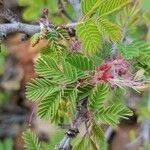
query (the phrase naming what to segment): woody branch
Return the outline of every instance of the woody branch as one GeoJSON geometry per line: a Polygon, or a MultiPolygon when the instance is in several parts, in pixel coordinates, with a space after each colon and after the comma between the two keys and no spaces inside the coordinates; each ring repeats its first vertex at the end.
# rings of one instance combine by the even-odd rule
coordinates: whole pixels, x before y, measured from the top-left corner
{"type": "MultiPolygon", "coordinates": [[[[20,33],[24,33],[30,35],[32,35],[36,33],[40,32],[40,25],[36,25],[26,24],[21,22],[17,22],[15,23],[10,23],[4,24],[0,24],[0,38],[4,38],[5,37],[9,34],[12,33],[16,33],[16,32],[20,33]]],[[[73,28],[75,27],[77,23],[73,23],[69,24],[63,26],[66,28],[73,28]]]]}
{"type": "MultiPolygon", "coordinates": [[[[36,33],[40,32],[42,27],[43,27],[47,30],[49,31],[53,28],[56,27],[50,23],[48,19],[48,13],[49,13],[47,9],[43,9],[42,14],[42,15],[39,20],[39,24],[37,25],[33,25],[20,22],[19,19],[16,19],[16,15],[12,15],[13,13],[9,10],[6,8],[4,8],[0,10],[0,17],[1,17],[9,21],[11,23],[8,23],[0,24],[0,41],[1,41],[6,38],[7,35],[11,33],[25,33],[27,35],[31,36],[36,33]]],[[[70,29],[68,28],[74,29],[77,24],[78,23],[69,23],[71,24],[62,25],[63,28],[67,28],[70,29]]]]}

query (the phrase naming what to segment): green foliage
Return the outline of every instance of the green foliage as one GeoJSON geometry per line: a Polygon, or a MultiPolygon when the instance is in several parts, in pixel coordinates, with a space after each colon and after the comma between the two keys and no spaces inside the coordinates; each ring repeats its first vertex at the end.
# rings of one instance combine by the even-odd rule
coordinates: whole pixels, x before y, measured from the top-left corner
{"type": "Polygon", "coordinates": [[[41,98],[44,98],[50,95],[59,90],[60,90],[60,88],[52,83],[53,82],[49,82],[51,81],[47,79],[35,79],[27,85],[26,94],[28,99],[29,97],[29,99],[34,101],[37,100],[41,100],[41,98]]]}
{"type": "Polygon", "coordinates": [[[70,56],[66,59],[67,61],[68,62],[73,66],[78,68],[79,69],[83,71],[87,71],[94,70],[95,66],[94,68],[94,64],[92,60],[91,60],[87,57],[83,56],[79,54],[71,54],[73,55],[68,55],[70,56]]]}
{"type": "Polygon", "coordinates": [[[78,77],[79,79],[80,75],[82,78],[83,74],[81,71],[79,71],[69,63],[65,61],[63,61],[62,66],[63,64],[62,68],[63,66],[63,72],[65,77],[69,79],[69,80],[76,81],[78,77]]]}
{"type": "Polygon", "coordinates": [[[53,60],[55,59],[48,56],[42,56],[42,57],[38,59],[35,65],[35,70],[38,75],[42,77],[48,78],[59,77],[61,75],[61,71],[58,66],[56,62],[56,60],[53,60]]]}
{"type": "Polygon", "coordinates": [[[150,109],[146,107],[141,107],[140,109],[139,107],[138,113],[139,117],[138,118],[139,121],[141,122],[145,120],[150,118],[150,109]]]}
{"type": "Polygon", "coordinates": [[[120,118],[124,118],[126,119],[133,114],[131,110],[130,110],[122,104],[118,102],[119,103],[114,103],[113,105],[113,103],[106,107],[106,108],[104,107],[100,109],[99,110],[98,114],[97,115],[98,120],[102,123],[111,125],[112,126],[116,126],[119,122],[120,118]]]}
{"type": "Polygon", "coordinates": [[[53,57],[55,56],[57,59],[57,54],[54,54],[50,48],[48,47],[50,46],[46,46],[40,49],[40,54],[44,56],[48,56],[46,55],[53,57]]]}
{"type": "Polygon", "coordinates": [[[90,137],[89,140],[89,146],[91,150],[98,150],[97,145],[96,147],[95,141],[93,141],[90,137]]]}
{"type": "Polygon", "coordinates": [[[56,33],[57,34],[59,38],[66,40],[69,40],[70,38],[68,33],[67,30],[63,29],[59,27],[57,27],[56,29],[55,27],[56,33]]]}
{"type": "Polygon", "coordinates": [[[150,7],[148,4],[149,4],[149,0],[145,0],[141,1],[142,3],[141,2],[142,11],[148,11],[150,7]]]}
{"type": "MultiPolygon", "coordinates": [[[[100,78],[102,72],[107,76],[107,70],[101,68],[102,64],[109,58],[113,59],[111,52],[112,47],[116,44],[116,50],[115,57],[121,57],[121,56],[127,60],[138,58],[137,63],[148,66],[148,61],[150,52],[149,45],[148,43],[137,41],[130,42],[127,35],[126,31],[128,31],[129,24],[134,24],[134,14],[138,15],[135,10],[128,11],[128,8],[123,9],[125,7],[132,1],[128,0],[82,0],[81,5],[83,16],[75,29],[76,31],[76,37],[73,37],[69,35],[67,30],[63,29],[63,27],[55,27],[44,36],[48,40],[48,44],[45,48],[41,50],[41,55],[37,60],[35,64],[35,70],[38,76],[37,78],[33,80],[27,85],[26,94],[29,99],[33,101],[38,101],[38,116],[43,119],[51,119],[52,122],[59,123],[68,123],[74,116],[76,109],[76,104],[81,100],[87,100],[87,114],[86,112],[87,125],[88,135],[86,132],[81,139],[73,148],[74,150],[87,149],[87,145],[92,150],[100,150],[98,149],[106,150],[107,144],[106,145],[104,134],[101,125],[103,124],[115,126],[119,123],[120,119],[126,119],[132,115],[132,111],[119,101],[114,101],[114,97],[118,99],[122,99],[123,93],[118,93],[109,85],[111,82],[99,79],[101,83],[95,85],[92,81],[96,75],[100,78]],[[121,9],[126,12],[127,22],[121,22],[122,19],[119,20],[119,25],[115,23],[117,13],[113,15],[113,13],[121,9]],[[67,50],[71,43],[75,38],[81,42],[81,48],[78,52],[67,50]],[[132,14],[130,18],[128,23],[129,14],[132,14]]],[[[25,134],[26,145],[39,144],[37,139],[29,130],[25,134]]],[[[121,76],[118,77],[121,82],[125,82],[121,76]]],[[[121,13],[121,15],[125,13],[121,13]]]]}
{"type": "MultiPolygon", "coordinates": [[[[90,149],[91,150],[98,150],[102,148],[102,144],[104,141],[104,134],[100,126],[94,122],[92,122],[91,129],[89,132],[89,135],[84,135],[81,139],[73,148],[73,150],[78,150],[82,148],[83,149],[87,149],[87,145],[90,149]]],[[[103,150],[105,150],[104,148],[103,150]]]]}
{"type": "Polygon", "coordinates": [[[98,0],[82,0],[81,3],[81,7],[83,15],[87,14],[90,10],[94,7],[98,0]]]}
{"type": "Polygon", "coordinates": [[[108,102],[109,101],[105,101],[107,96],[109,92],[109,88],[108,85],[103,83],[104,84],[100,84],[95,87],[90,95],[89,100],[89,108],[91,111],[96,113],[96,116],[100,122],[105,124],[109,124],[113,126],[114,126],[119,123],[119,119],[122,118],[127,118],[127,117],[132,115],[132,112],[126,107],[118,101],[119,102],[107,104],[108,102]],[[106,106],[104,104],[105,102],[106,106]]]}
{"type": "Polygon", "coordinates": [[[78,88],[78,93],[79,91],[78,96],[78,100],[81,100],[89,96],[91,93],[93,86],[89,84],[86,84],[78,88]]]}
{"type": "Polygon", "coordinates": [[[60,46],[57,39],[58,39],[57,35],[54,29],[53,31],[48,33],[47,36],[48,41],[50,46],[50,50],[51,49],[54,51],[61,50],[62,47],[60,46]]]}
{"type": "Polygon", "coordinates": [[[43,142],[42,145],[43,150],[53,150],[54,148],[59,142],[63,137],[65,133],[66,132],[64,132],[61,130],[58,131],[58,130],[53,134],[52,134],[50,138],[51,140],[48,142],[43,142]]]}
{"type": "Polygon", "coordinates": [[[54,0],[50,1],[46,0],[32,0],[28,1],[24,0],[19,0],[19,4],[22,6],[27,6],[23,14],[23,17],[24,19],[29,21],[37,19],[40,15],[41,12],[39,11],[43,8],[47,8],[45,7],[50,8],[51,8],[50,10],[51,12],[55,12],[57,8],[57,4],[54,0]]]}
{"type": "MultiPolygon", "coordinates": [[[[73,55],[70,57],[62,58],[58,60],[47,56],[43,56],[38,59],[35,65],[36,72],[42,77],[33,81],[30,85],[27,86],[27,96],[31,99],[41,99],[38,110],[38,114],[41,118],[45,119],[50,118],[56,122],[62,115],[63,110],[62,107],[62,103],[60,106],[60,99],[67,99],[67,95],[70,95],[71,102],[75,103],[77,97],[81,97],[77,100],[84,98],[89,97],[89,108],[94,112],[97,110],[95,118],[101,123],[110,124],[108,125],[116,126],[117,123],[119,123],[120,118],[125,118],[132,115],[131,111],[121,104],[110,104],[107,106],[102,105],[108,93],[108,86],[105,84],[98,85],[97,87],[92,90],[93,87],[89,85],[81,87],[78,88],[75,93],[69,91],[72,91],[71,88],[66,89],[66,85],[74,84],[73,87],[75,90],[75,83],[79,78],[85,77],[83,72],[91,71],[93,72],[95,68],[92,61],[86,57],[79,55],[73,55]],[[58,101],[58,95],[61,95],[61,97],[58,101]],[[62,93],[57,95],[57,94],[58,91],[62,93]],[[65,85],[61,84],[65,82],[65,85]],[[75,98],[72,96],[75,95],[75,98]],[[67,81],[71,81],[71,83],[67,81]],[[64,92],[64,97],[63,95],[64,92]]],[[[85,136],[82,139],[73,149],[77,150],[80,149],[86,149],[89,144],[90,149],[97,150],[99,149],[99,145],[102,145],[99,141],[103,139],[103,133],[101,129],[98,125],[94,122],[91,130],[91,134],[89,137],[85,136]]]]}
{"type": "Polygon", "coordinates": [[[66,79],[72,81],[73,81],[83,76],[84,75],[83,72],[77,69],[64,59],[61,59],[61,62],[62,66],[60,69],[56,63],[56,61],[52,58],[48,56],[43,56],[43,57],[38,59],[37,63],[35,65],[35,69],[38,74],[43,77],[48,78],[53,78],[58,79],[62,77],[64,78],[62,79],[66,79]]]}
{"type": "Polygon", "coordinates": [[[115,24],[106,19],[101,19],[101,18],[97,20],[97,24],[99,31],[102,35],[102,37],[110,41],[114,42],[118,42],[121,38],[121,31],[119,27],[120,26],[118,26],[115,24]]]}
{"type": "Polygon", "coordinates": [[[46,36],[47,41],[48,39],[48,43],[47,47],[44,48],[46,49],[41,50],[41,53],[48,54],[52,54],[52,52],[55,53],[53,52],[58,53],[59,51],[59,53],[63,51],[66,48],[65,45],[64,45],[59,42],[60,40],[67,41],[69,40],[69,36],[68,32],[64,29],[59,27],[54,27],[52,30],[45,35],[45,32],[44,34],[42,30],[41,33],[38,34],[38,33],[33,36],[33,44],[35,43],[36,45],[37,40],[38,42],[40,37],[44,38],[46,36]]]}
{"type": "Polygon", "coordinates": [[[140,52],[138,47],[133,43],[132,43],[128,45],[126,45],[122,43],[120,43],[119,46],[118,46],[122,56],[126,59],[129,60],[139,56],[140,52]]]}
{"type": "MultiPolygon", "coordinates": [[[[19,5],[24,7],[23,14],[23,19],[27,20],[28,21],[37,21],[37,20],[41,15],[41,10],[44,8],[48,8],[50,13],[49,17],[51,21],[57,24],[63,23],[68,21],[68,19],[60,13],[60,9],[59,11],[58,6],[57,4],[59,3],[55,0],[29,0],[31,1],[23,0],[19,0],[19,5]]],[[[70,4],[66,4],[65,2],[64,6],[68,14],[72,16],[74,19],[76,16],[73,8],[70,4]]]]}
{"type": "Polygon", "coordinates": [[[1,46],[0,59],[0,75],[2,75],[3,74],[5,69],[5,64],[4,66],[5,62],[5,58],[7,55],[7,51],[3,44],[1,46]]]}
{"type": "Polygon", "coordinates": [[[100,6],[99,7],[99,11],[98,9],[99,16],[103,17],[104,16],[111,14],[116,11],[120,9],[125,6],[131,2],[131,0],[105,0],[104,2],[103,0],[103,4],[102,2],[100,6]]]}
{"type": "Polygon", "coordinates": [[[6,92],[0,91],[0,106],[3,105],[8,102],[9,98],[9,94],[6,92]]]}
{"type": "Polygon", "coordinates": [[[39,42],[40,38],[40,33],[38,33],[34,34],[31,38],[32,47],[33,46],[35,45],[39,42]]]}
{"type": "Polygon", "coordinates": [[[66,48],[64,44],[60,44],[60,42],[58,41],[63,40],[65,42],[69,40],[69,35],[67,31],[67,30],[64,29],[60,27],[54,27],[50,32],[46,33],[47,32],[43,30],[43,32],[41,29],[40,33],[38,33],[34,34],[31,38],[32,45],[33,47],[42,39],[46,38],[48,42],[47,46],[45,47],[41,50],[41,54],[46,55],[50,55],[55,52],[58,53],[59,51],[59,53],[63,51],[66,48]]]}
{"type": "Polygon", "coordinates": [[[13,150],[13,140],[11,138],[7,138],[2,141],[0,141],[0,150],[13,150]]]}
{"type": "MultiPolygon", "coordinates": [[[[130,60],[134,58],[138,58],[137,61],[138,62],[143,65],[145,65],[149,67],[150,65],[149,66],[150,62],[150,44],[149,42],[139,41],[135,41],[131,42],[131,43],[127,45],[122,43],[119,44],[118,47],[120,51],[121,54],[125,59],[130,60]]],[[[145,67],[144,67],[145,69],[147,68],[145,67]]]]}
{"type": "Polygon", "coordinates": [[[81,6],[82,12],[86,17],[90,15],[92,15],[96,12],[98,12],[98,15],[101,17],[111,14],[116,11],[119,10],[130,3],[131,3],[131,0],[108,0],[104,1],[100,0],[82,0],[81,6]]]}
{"type": "Polygon", "coordinates": [[[109,89],[108,85],[103,83],[104,84],[100,84],[98,85],[93,89],[91,94],[89,98],[89,107],[91,111],[95,111],[94,112],[99,110],[103,105],[105,99],[109,91],[109,89]]]}
{"type": "Polygon", "coordinates": [[[99,125],[95,122],[93,122],[92,125],[90,133],[91,137],[94,141],[96,141],[97,144],[103,141],[104,141],[104,135],[103,131],[100,126],[101,125],[99,125]]]}
{"type": "Polygon", "coordinates": [[[41,145],[41,144],[35,134],[29,129],[27,130],[23,133],[23,137],[25,144],[24,146],[26,150],[42,150],[41,145]]]}
{"type": "Polygon", "coordinates": [[[84,50],[89,54],[93,54],[102,48],[102,39],[104,39],[110,42],[114,42],[115,43],[120,41],[121,39],[121,31],[120,27],[116,24],[113,23],[106,19],[101,18],[110,14],[111,14],[116,11],[119,10],[127,5],[132,1],[128,0],[108,0],[104,1],[98,0],[83,0],[81,4],[81,8],[84,15],[85,15],[78,26],[76,28],[76,33],[78,37],[78,38],[81,42],[84,50]],[[95,21],[95,17],[96,19],[98,21],[95,21]],[[98,16],[98,20],[97,18],[98,16]]]}
{"type": "Polygon", "coordinates": [[[101,46],[101,35],[99,33],[98,29],[93,20],[88,20],[90,21],[87,21],[78,25],[76,29],[77,30],[76,33],[79,39],[82,43],[83,49],[88,53],[95,53],[101,46]]]}
{"type": "Polygon", "coordinates": [[[57,93],[54,93],[51,95],[45,98],[40,102],[38,112],[38,116],[44,119],[47,119],[51,117],[53,119],[54,116],[55,118],[55,114],[56,115],[59,103],[59,93],[55,92],[57,93]]]}
{"type": "Polygon", "coordinates": [[[86,149],[87,147],[87,137],[84,135],[80,141],[80,142],[76,144],[73,148],[73,150],[77,150],[86,149]]]}
{"type": "Polygon", "coordinates": [[[89,90],[91,90],[92,86],[88,85],[84,85],[77,89],[77,84],[78,80],[83,80],[84,78],[88,78],[89,74],[94,70],[91,69],[94,69],[94,65],[92,61],[86,57],[77,54],[75,58],[77,58],[78,59],[74,59],[74,57],[62,57],[58,60],[53,58],[49,56],[43,56],[38,59],[35,64],[35,68],[36,72],[41,78],[38,78],[33,80],[27,85],[26,94],[29,99],[33,101],[37,100],[40,101],[38,112],[38,115],[42,118],[46,119],[50,119],[54,121],[58,121],[61,116],[63,110],[59,112],[56,110],[59,110],[61,105],[60,102],[63,100],[68,100],[73,103],[71,107],[73,108],[74,110],[77,97],[80,99],[81,98],[85,97],[89,94],[89,90]]]}
{"type": "Polygon", "coordinates": [[[139,60],[140,63],[143,64],[148,65],[146,66],[150,67],[150,54],[149,56],[150,52],[150,43],[148,42],[140,41],[142,42],[138,42],[137,44],[137,48],[138,47],[140,51],[139,60]]]}

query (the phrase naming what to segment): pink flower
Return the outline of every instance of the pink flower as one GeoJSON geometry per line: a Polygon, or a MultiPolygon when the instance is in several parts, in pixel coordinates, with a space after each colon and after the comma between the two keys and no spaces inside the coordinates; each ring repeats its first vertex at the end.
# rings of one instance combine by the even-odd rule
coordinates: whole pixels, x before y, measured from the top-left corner
{"type": "Polygon", "coordinates": [[[94,76],[92,82],[95,85],[101,82],[107,82],[111,84],[113,86],[125,86],[135,88],[137,86],[141,86],[145,84],[145,82],[131,80],[131,77],[128,72],[129,68],[129,66],[126,61],[122,58],[115,59],[106,61],[106,62],[97,68],[94,76]]]}
{"type": "Polygon", "coordinates": [[[118,78],[125,77],[127,78],[128,76],[128,72],[129,66],[126,61],[122,58],[115,58],[117,59],[109,60],[108,60],[103,64],[96,69],[96,73],[95,74],[92,82],[94,83],[92,84],[96,84],[102,81],[109,82],[111,78],[111,80],[118,78]]]}

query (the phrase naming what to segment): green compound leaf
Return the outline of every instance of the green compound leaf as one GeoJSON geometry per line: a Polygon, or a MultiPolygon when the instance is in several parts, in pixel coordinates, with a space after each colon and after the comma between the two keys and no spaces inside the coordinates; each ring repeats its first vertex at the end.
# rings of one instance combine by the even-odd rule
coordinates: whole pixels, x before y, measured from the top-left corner
{"type": "Polygon", "coordinates": [[[127,108],[127,107],[122,104],[118,103],[120,104],[114,103],[116,104],[111,104],[107,107],[106,108],[102,108],[100,109],[98,114],[97,115],[98,120],[102,123],[111,125],[112,126],[116,126],[119,122],[121,118],[123,118],[127,119],[129,115],[130,116],[133,115],[132,111],[127,108]]]}
{"type": "Polygon", "coordinates": [[[89,138],[89,142],[90,150],[100,150],[97,148],[97,144],[93,139],[89,138]]]}
{"type": "Polygon", "coordinates": [[[80,141],[73,147],[73,150],[82,150],[86,149],[87,145],[87,138],[85,134],[80,141]]]}
{"type": "Polygon", "coordinates": [[[139,61],[143,62],[144,61],[146,62],[147,60],[147,64],[149,62],[150,54],[150,43],[143,41],[135,41],[131,42],[131,43],[127,45],[128,44],[124,44],[120,43],[118,46],[119,49],[123,57],[128,60],[138,57],[139,57],[139,61]]]}
{"type": "Polygon", "coordinates": [[[56,32],[58,36],[59,37],[63,39],[68,40],[70,39],[68,32],[66,30],[59,27],[57,27],[56,30],[56,32]]]}
{"type": "Polygon", "coordinates": [[[61,32],[57,29],[58,30],[53,29],[52,31],[47,34],[47,37],[50,49],[55,52],[59,51],[64,49],[64,46],[60,44],[59,43],[59,38],[61,38],[65,39],[67,35],[63,35],[66,33],[62,33],[62,30],[61,32]]]}
{"type": "Polygon", "coordinates": [[[82,12],[84,15],[88,13],[94,6],[95,4],[98,0],[82,0],[81,3],[81,8],[82,12]]]}
{"type": "Polygon", "coordinates": [[[89,54],[97,52],[98,50],[101,46],[101,36],[98,30],[96,25],[95,24],[93,20],[89,20],[85,22],[78,25],[76,29],[76,33],[78,37],[82,44],[84,50],[89,54]]]}
{"type": "Polygon", "coordinates": [[[41,33],[35,33],[31,38],[31,42],[32,46],[34,46],[38,43],[40,39],[41,33]]]}
{"type": "Polygon", "coordinates": [[[119,10],[130,3],[131,3],[131,0],[104,0],[99,7],[99,8],[98,12],[100,17],[102,17],[110,14],[118,10],[119,10]]]}
{"type": "Polygon", "coordinates": [[[29,129],[27,130],[23,133],[23,137],[25,144],[24,143],[25,150],[42,150],[41,145],[41,144],[35,134],[29,129]]]}
{"type": "Polygon", "coordinates": [[[74,55],[70,55],[66,60],[68,62],[73,66],[83,71],[87,71],[94,70],[95,66],[94,68],[94,64],[93,61],[86,57],[81,55],[82,54],[72,54],[74,55]]]}
{"type": "Polygon", "coordinates": [[[91,93],[93,86],[89,84],[86,84],[78,88],[78,100],[81,100],[89,96],[91,93]]]}
{"type": "Polygon", "coordinates": [[[150,42],[140,41],[135,41],[133,42],[136,47],[138,48],[140,52],[138,60],[141,64],[148,66],[149,69],[150,65],[150,42]]]}
{"type": "Polygon", "coordinates": [[[99,31],[102,35],[102,37],[109,41],[114,42],[114,43],[119,41],[121,38],[121,31],[119,27],[120,26],[118,26],[115,24],[106,19],[98,19],[97,22],[97,24],[99,31]]]}
{"type": "Polygon", "coordinates": [[[64,75],[66,79],[68,79],[72,81],[76,81],[76,80],[81,78],[85,76],[84,72],[81,70],[80,70],[76,67],[70,64],[66,59],[62,59],[61,63],[62,61],[63,75],[64,75]]]}
{"type": "Polygon", "coordinates": [[[60,76],[62,74],[60,69],[59,69],[57,64],[55,60],[49,56],[43,56],[41,57],[36,61],[35,66],[35,70],[38,75],[46,78],[52,78],[56,76],[60,76]]]}
{"type": "Polygon", "coordinates": [[[104,141],[104,135],[103,131],[100,126],[101,125],[99,125],[94,121],[93,121],[90,133],[92,139],[97,142],[100,143],[98,142],[104,141]]]}
{"type": "Polygon", "coordinates": [[[41,99],[46,97],[57,91],[61,90],[60,89],[57,85],[51,83],[49,79],[37,79],[39,78],[32,80],[26,87],[26,94],[27,98],[28,98],[33,101],[37,100],[41,100],[41,99]]]}
{"type": "Polygon", "coordinates": [[[58,93],[54,93],[49,96],[45,98],[41,101],[39,106],[38,109],[38,115],[40,118],[47,119],[52,118],[55,114],[56,113],[57,113],[59,102],[59,95],[61,95],[57,92],[58,93]]]}
{"type": "Polygon", "coordinates": [[[121,54],[125,59],[129,60],[139,56],[140,52],[138,47],[133,43],[132,45],[132,43],[128,45],[121,43],[118,45],[119,51],[120,49],[121,54]]]}
{"type": "Polygon", "coordinates": [[[100,109],[101,108],[106,97],[108,95],[109,89],[108,85],[103,83],[104,84],[100,84],[95,87],[92,92],[91,96],[89,98],[89,109],[94,112],[100,109]]]}

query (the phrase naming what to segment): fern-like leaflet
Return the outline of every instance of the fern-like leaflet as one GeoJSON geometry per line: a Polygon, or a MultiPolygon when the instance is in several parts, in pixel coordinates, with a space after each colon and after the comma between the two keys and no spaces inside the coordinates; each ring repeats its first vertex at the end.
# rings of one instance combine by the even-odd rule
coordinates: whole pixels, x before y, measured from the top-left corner
{"type": "Polygon", "coordinates": [[[125,118],[126,119],[133,114],[131,110],[130,110],[122,104],[118,104],[120,103],[116,104],[111,104],[107,107],[105,108],[101,108],[96,116],[101,123],[108,124],[112,126],[116,126],[119,122],[121,118],[125,118]]]}
{"type": "Polygon", "coordinates": [[[77,28],[77,32],[76,32],[79,39],[82,42],[83,48],[87,53],[95,53],[101,46],[101,35],[99,33],[98,29],[93,20],[88,20],[90,21],[87,21],[78,25],[77,28]]]}
{"type": "Polygon", "coordinates": [[[109,91],[109,88],[107,84],[100,84],[96,86],[93,90],[90,96],[89,101],[89,107],[91,111],[97,111],[97,109],[102,107],[103,105],[103,103],[109,91]]]}
{"type": "Polygon", "coordinates": [[[102,37],[109,41],[114,42],[114,43],[119,41],[121,38],[121,30],[118,25],[115,24],[106,19],[101,19],[101,18],[97,20],[97,24],[99,31],[102,35],[102,37]]]}
{"type": "Polygon", "coordinates": [[[107,0],[103,1],[99,7],[98,12],[100,17],[101,17],[111,14],[116,11],[122,8],[132,2],[130,1],[132,0],[107,0]]]}
{"type": "Polygon", "coordinates": [[[29,129],[27,130],[23,133],[23,138],[25,143],[24,147],[26,148],[24,149],[31,150],[42,150],[41,144],[35,134],[29,129]]]}

